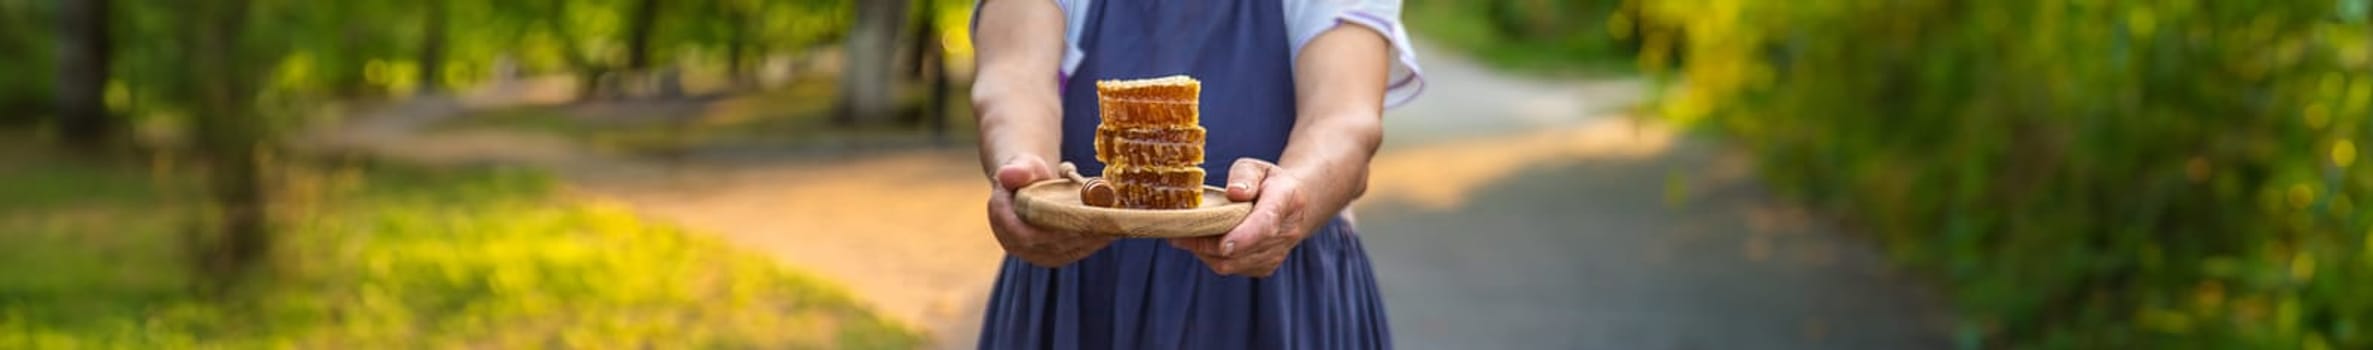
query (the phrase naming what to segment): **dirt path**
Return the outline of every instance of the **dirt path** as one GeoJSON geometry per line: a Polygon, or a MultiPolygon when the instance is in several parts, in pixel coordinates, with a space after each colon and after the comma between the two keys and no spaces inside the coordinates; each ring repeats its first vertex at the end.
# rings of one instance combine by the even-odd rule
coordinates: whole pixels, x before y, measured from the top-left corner
{"type": "MultiPolygon", "coordinates": [[[[1426,54],[1430,87],[1418,102],[1387,114],[1388,144],[1376,160],[1371,195],[1358,205],[1361,233],[1377,265],[1398,342],[1405,348],[1928,348],[1945,346],[1947,319],[1933,297],[1885,265],[1872,246],[1768,198],[1753,182],[1746,160],[1662,127],[1622,118],[1621,107],[1636,103],[1645,88],[1635,81],[1552,82],[1513,78],[1446,55],[1426,54]]],[[[844,283],[874,308],[931,333],[942,348],[970,348],[1000,252],[987,232],[981,211],[988,185],[978,176],[970,148],[879,147],[855,151],[745,150],[690,153],[667,162],[598,156],[550,146],[551,140],[466,134],[425,136],[407,142],[445,145],[429,158],[448,157],[534,164],[559,170],[578,191],[622,200],[652,216],[672,220],[844,283]]]]}
{"type": "Polygon", "coordinates": [[[716,233],[744,248],[770,253],[788,263],[842,282],[877,310],[926,330],[946,348],[968,348],[977,328],[980,309],[1002,253],[986,229],[983,207],[989,185],[980,179],[970,150],[924,150],[874,152],[849,158],[808,157],[774,160],[692,158],[665,172],[636,175],[587,176],[577,181],[579,189],[624,200],[651,215],[669,219],[701,231],[716,233]]]}

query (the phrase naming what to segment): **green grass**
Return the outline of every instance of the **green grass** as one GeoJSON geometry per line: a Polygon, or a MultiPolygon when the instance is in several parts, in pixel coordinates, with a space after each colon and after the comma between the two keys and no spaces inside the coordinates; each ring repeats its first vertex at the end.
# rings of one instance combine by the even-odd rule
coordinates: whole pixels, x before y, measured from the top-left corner
{"type": "Polygon", "coordinates": [[[0,172],[0,208],[0,280],[0,348],[645,348],[909,348],[921,338],[864,310],[833,284],[781,268],[772,261],[669,226],[645,221],[618,205],[556,193],[544,174],[522,170],[432,170],[373,165],[275,167],[275,226],[281,228],[270,273],[221,298],[195,298],[183,243],[185,234],[203,225],[184,177],[154,176],[142,166],[73,163],[39,158],[11,160],[0,172]]]}
{"type": "Polygon", "coordinates": [[[554,106],[528,106],[511,108],[477,114],[444,122],[433,126],[431,131],[449,131],[494,128],[532,131],[558,135],[583,137],[600,130],[591,126],[569,120],[564,107],[554,106]]]}
{"type": "Polygon", "coordinates": [[[59,162],[47,165],[53,168],[36,171],[16,171],[0,170],[0,180],[8,185],[0,186],[0,211],[11,211],[80,204],[105,204],[154,200],[156,194],[137,186],[120,186],[124,184],[142,184],[148,178],[142,173],[106,171],[106,165],[87,162],[59,162]]]}

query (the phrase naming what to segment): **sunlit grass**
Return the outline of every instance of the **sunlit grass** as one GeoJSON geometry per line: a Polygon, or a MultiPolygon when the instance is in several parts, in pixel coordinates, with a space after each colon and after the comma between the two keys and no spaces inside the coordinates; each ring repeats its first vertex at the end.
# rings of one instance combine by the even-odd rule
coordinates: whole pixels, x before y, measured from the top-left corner
{"type": "MultiPolygon", "coordinates": [[[[183,243],[187,234],[207,225],[194,214],[202,207],[170,199],[188,190],[174,181],[154,181],[132,166],[50,164],[0,168],[0,180],[87,184],[107,191],[0,199],[0,256],[0,348],[279,348],[546,348],[704,347],[749,348],[899,348],[916,346],[917,336],[858,307],[838,287],[671,226],[649,222],[616,205],[554,192],[546,176],[526,170],[443,171],[372,165],[275,167],[275,223],[281,234],[269,277],[249,283],[220,299],[195,297],[183,243]]],[[[32,191],[30,182],[9,182],[6,191],[32,191]]]]}

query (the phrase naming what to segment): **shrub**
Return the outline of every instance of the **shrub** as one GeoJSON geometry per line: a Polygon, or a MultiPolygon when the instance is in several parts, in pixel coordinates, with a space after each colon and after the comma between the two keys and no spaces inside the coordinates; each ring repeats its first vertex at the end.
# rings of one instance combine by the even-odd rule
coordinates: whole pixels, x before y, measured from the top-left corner
{"type": "Polygon", "coordinates": [[[1724,133],[1759,156],[1764,173],[1780,191],[1833,210],[1880,238],[1894,257],[1942,276],[1961,311],[1964,345],[2125,348],[2147,345],[2308,348],[2373,348],[2373,204],[2373,174],[2356,169],[2373,117],[2373,44],[2365,1],[2087,1],[2073,0],[1915,1],[1849,0],[1829,1],[1645,0],[1642,65],[1667,83],[1657,114],[1724,133]]]}

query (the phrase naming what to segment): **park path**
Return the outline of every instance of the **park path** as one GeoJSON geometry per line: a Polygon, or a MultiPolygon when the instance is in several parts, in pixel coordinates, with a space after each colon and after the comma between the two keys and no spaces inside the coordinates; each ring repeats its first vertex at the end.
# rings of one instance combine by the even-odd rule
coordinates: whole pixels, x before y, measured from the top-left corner
{"type": "MultiPolygon", "coordinates": [[[[1629,79],[1556,81],[1515,77],[1431,50],[1423,52],[1430,85],[1421,100],[1387,113],[1388,142],[1375,161],[1370,195],[1356,206],[1359,232],[1372,255],[1399,346],[1418,349],[1927,348],[1945,347],[1950,322],[1940,300],[1909,275],[1890,269],[1870,242],[1838,232],[1835,225],[1767,196],[1753,178],[1749,160],[1712,142],[1627,116],[1625,108],[1638,102],[1647,86],[1629,79]]],[[[653,217],[673,221],[843,283],[867,305],[929,333],[940,348],[970,348],[1001,253],[986,230],[982,210],[988,184],[980,177],[970,147],[935,148],[894,143],[837,147],[830,151],[724,149],[692,152],[663,161],[586,155],[538,138],[506,145],[501,135],[419,135],[402,143],[450,146],[427,159],[491,153],[477,160],[532,164],[554,168],[581,194],[624,202],[653,217]]]]}
{"type": "Polygon", "coordinates": [[[1634,80],[1548,81],[1513,77],[1449,55],[1425,55],[1429,84],[1425,97],[1387,113],[1388,142],[1374,163],[1370,196],[1357,205],[1360,233],[1374,261],[1399,346],[1416,349],[1469,348],[1526,349],[1947,348],[1951,319],[1940,299],[1912,275],[1892,269],[1872,242],[1839,231],[1836,225],[1768,195],[1754,177],[1750,158],[1710,140],[1629,116],[1628,111],[1649,88],[1634,80]]]}

